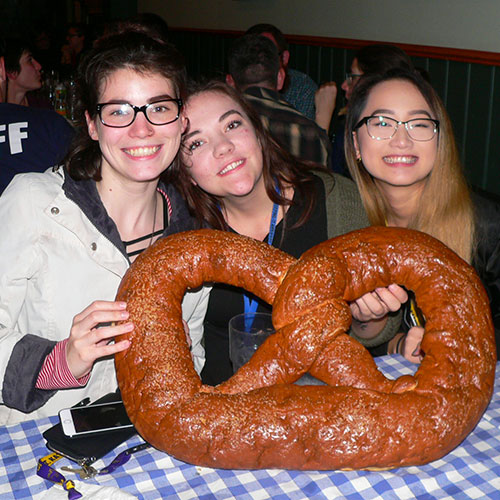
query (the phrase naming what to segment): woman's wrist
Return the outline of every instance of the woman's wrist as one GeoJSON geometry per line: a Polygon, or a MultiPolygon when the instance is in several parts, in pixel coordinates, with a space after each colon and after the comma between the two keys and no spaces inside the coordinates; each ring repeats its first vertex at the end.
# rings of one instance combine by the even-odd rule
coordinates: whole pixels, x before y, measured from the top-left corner
{"type": "Polygon", "coordinates": [[[354,318],[353,317],[351,328],[354,333],[358,337],[362,339],[371,339],[375,337],[382,331],[385,326],[388,318],[387,315],[381,318],[368,321],[360,321],[354,318]]]}
{"type": "Polygon", "coordinates": [[[388,354],[399,354],[403,355],[404,342],[406,335],[407,334],[402,333],[398,333],[389,343],[388,348],[388,354]]]}

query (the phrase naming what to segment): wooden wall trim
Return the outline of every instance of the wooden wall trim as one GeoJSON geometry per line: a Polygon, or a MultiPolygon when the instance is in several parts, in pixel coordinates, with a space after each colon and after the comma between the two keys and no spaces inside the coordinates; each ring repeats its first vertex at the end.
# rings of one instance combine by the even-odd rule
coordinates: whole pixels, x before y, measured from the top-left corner
{"type": "MultiPolygon", "coordinates": [[[[406,51],[410,56],[449,60],[468,63],[472,63],[496,66],[500,66],[500,53],[482,51],[430,46],[396,43],[390,43],[395,45],[406,51]]],[[[298,35],[286,35],[287,41],[294,44],[350,49],[355,50],[369,44],[380,43],[385,42],[342,38],[321,37],[298,35]]],[[[232,37],[241,36],[244,32],[229,30],[215,30],[191,28],[180,28],[169,27],[171,31],[194,32],[212,34],[217,34],[232,37]]]]}

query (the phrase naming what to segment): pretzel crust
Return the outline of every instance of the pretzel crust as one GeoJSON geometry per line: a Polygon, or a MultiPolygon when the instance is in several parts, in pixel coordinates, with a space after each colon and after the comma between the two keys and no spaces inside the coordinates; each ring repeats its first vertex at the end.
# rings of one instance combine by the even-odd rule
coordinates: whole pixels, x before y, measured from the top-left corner
{"type": "Polygon", "coordinates": [[[383,469],[428,463],[450,452],[471,432],[485,410],[492,395],[496,360],[493,328],[487,295],[473,269],[437,240],[417,231],[393,228],[371,227],[327,241],[309,250],[298,260],[264,243],[231,233],[209,230],[183,232],[158,241],[135,261],[123,280],[116,299],[126,301],[135,330],[128,335],[132,347],[116,356],[117,377],[126,409],[140,434],[151,444],[178,459],[202,466],[236,469],[280,468],[308,470],[352,469],[383,469]],[[272,304],[275,332],[233,377],[216,387],[203,385],[194,369],[181,320],[181,301],[185,291],[212,281],[243,287],[272,304]],[[348,303],[372,289],[398,283],[414,291],[427,321],[422,346],[425,356],[415,375],[389,380],[379,371],[369,353],[355,340],[345,334],[351,320],[348,303]],[[293,383],[307,371],[328,384],[324,386],[298,386],[293,383]]]}

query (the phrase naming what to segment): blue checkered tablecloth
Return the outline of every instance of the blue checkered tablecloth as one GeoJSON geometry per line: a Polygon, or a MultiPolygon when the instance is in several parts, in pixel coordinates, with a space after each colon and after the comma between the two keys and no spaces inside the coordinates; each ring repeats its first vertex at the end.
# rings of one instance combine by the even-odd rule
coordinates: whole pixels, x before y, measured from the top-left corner
{"type": "MultiPolygon", "coordinates": [[[[142,499],[231,499],[246,500],[269,499],[279,500],[290,499],[347,499],[351,500],[384,499],[500,499],[500,363],[497,368],[494,396],[486,412],[476,428],[459,447],[443,458],[424,466],[402,468],[379,472],[357,471],[306,472],[279,470],[265,470],[249,471],[212,469],[190,465],[176,460],[161,452],[149,449],[133,455],[129,462],[111,474],[87,481],[97,484],[117,487],[142,499]]],[[[0,499],[41,499],[53,485],[36,475],[36,466],[39,458],[49,453],[41,434],[58,420],[54,417],[0,428],[0,499]]],[[[399,356],[384,356],[376,361],[387,376],[394,377],[415,372],[415,367],[399,356]]],[[[97,469],[107,465],[117,453],[142,441],[137,435],[96,463],[97,469]]],[[[65,473],[67,479],[76,479],[77,490],[80,479],[75,474],[65,473]]],[[[54,466],[75,465],[63,458],[54,466]]]]}

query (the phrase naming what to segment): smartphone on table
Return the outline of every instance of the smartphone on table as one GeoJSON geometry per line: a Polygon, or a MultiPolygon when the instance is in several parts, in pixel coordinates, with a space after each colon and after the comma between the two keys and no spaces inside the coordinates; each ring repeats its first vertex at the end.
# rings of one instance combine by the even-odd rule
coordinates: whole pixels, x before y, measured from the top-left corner
{"type": "Polygon", "coordinates": [[[132,423],[129,419],[122,401],[94,404],[63,409],[59,412],[59,416],[63,432],[66,436],[74,438],[79,437],[83,437],[103,432],[109,432],[133,427],[132,423]]]}

